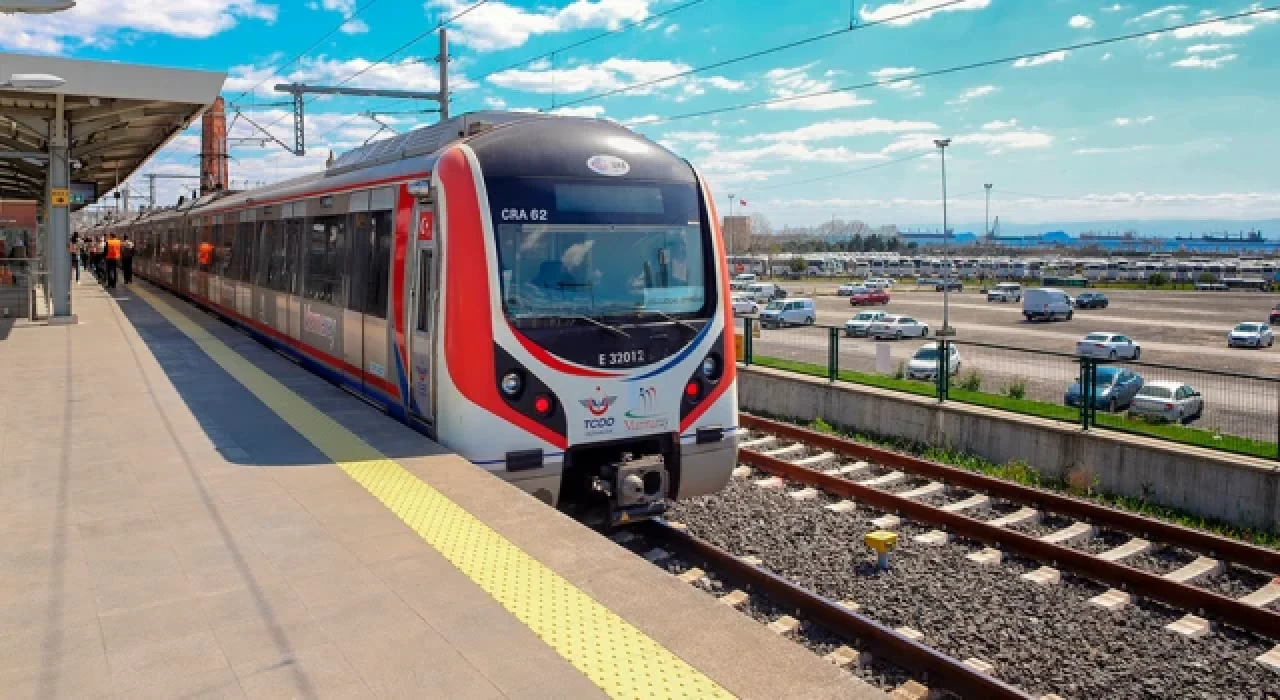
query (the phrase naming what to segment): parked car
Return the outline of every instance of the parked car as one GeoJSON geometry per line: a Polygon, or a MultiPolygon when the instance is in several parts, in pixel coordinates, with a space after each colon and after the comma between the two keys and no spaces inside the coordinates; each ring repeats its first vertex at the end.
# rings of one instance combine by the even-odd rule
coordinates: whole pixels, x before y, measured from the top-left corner
{"type": "Polygon", "coordinates": [[[845,324],[845,328],[846,336],[850,337],[865,336],[869,335],[869,329],[872,324],[888,315],[882,311],[862,311],[857,314],[845,324]]]}
{"type": "Polygon", "coordinates": [[[1228,333],[1228,347],[1251,347],[1256,348],[1271,347],[1275,341],[1269,324],[1244,322],[1238,324],[1228,333]]]}
{"type": "MultiPolygon", "coordinates": [[[[909,379],[931,380],[936,378],[938,368],[939,352],[936,344],[929,343],[920,347],[907,362],[905,376],[909,379]]],[[[961,359],[955,344],[949,344],[948,371],[951,376],[959,372],[961,364],[961,359]]]]}
{"type": "MultiPolygon", "coordinates": [[[[1143,377],[1130,370],[1115,366],[1098,366],[1096,370],[1096,384],[1092,398],[1094,407],[1113,412],[1131,405],[1135,397],[1144,384],[1143,377]]],[[[1064,403],[1069,406],[1080,406],[1083,402],[1081,385],[1077,382],[1069,386],[1064,397],[1064,403]]]]}
{"type": "Polygon", "coordinates": [[[763,327],[772,327],[777,328],[788,325],[812,325],[816,320],[816,312],[812,299],[800,298],[801,299],[773,300],[760,314],[760,322],[763,327]]]}
{"type": "Polygon", "coordinates": [[[1173,381],[1153,381],[1144,385],[1135,396],[1129,408],[1130,413],[1147,418],[1172,422],[1188,423],[1199,418],[1203,412],[1203,399],[1200,393],[1185,383],[1173,381]]]}
{"type": "Polygon", "coordinates": [[[1096,332],[1088,335],[1077,343],[1077,353],[1082,356],[1113,360],[1122,358],[1136,360],[1140,358],[1141,350],[1140,346],[1127,336],[1112,333],[1096,332]]]}
{"type": "Polygon", "coordinates": [[[1103,293],[1087,292],[1079,295],[1075,300],[1074,307],[1082,309],[1107,308],[1109,301],[1103,293]]]}
{"type": "Polygon", "coordinates": [[[928,326],[910,317],[894,315],[887,315],[871,325],[868,333],[871,337],[879,339],[888,338],[900,339],[906,337],[927,337],[929,332],[928,326]]]}
{"type": "Polygon", "coordinates": [[[757,282],[749,285],[748,290],[748,296],[758,303],[767,303],[775,299],[785,297],[785,292],[777,285],[773,283],[763,283],[757,282]]]}
{"type": "Polygon", "coordinates": [[[878,289],[887,290],[893,287],[893,281],[886,278],[873,278],[867,280],[863,286],[864,286],[870,289],[878,289]]]}
{"type": "Polygon", "coordinates": [[[850,297],[850,306],[862,306],[880,304],[888,304],[890,300],[889,294],[885,290],[861,287],[855,290],[850,297]]]}
{"type": "Polygon", "coordinates": [[[756,314],[760,311],[757,303],[751,299],[745,296],[737,296],[733,298],[732,306],[734,314],[756,314]]]}
{"type": "Polygon", "coordinates": [[[1038,320],[1052,320],[1060,318],[1068,320],[1073,319],[1073,307],[1070,297],[1060,289],[1048,288],[1035,288],[1025,290],[1023,298],[1023,314],[1027,321],[1038,320]]]}
{"type": "Polygon", "coordinates": [[[740,273],[735,276],[734,280],[737,281],[751,283],[758,281],[757,275],[752,273],[740,273]]]}
{"type": "Polygon", "coordinates": [[[849,284],[838,285],[836,291],[836,295],[842,297],[851,296],[854,292],[854,290],[859,288],[859,285],[849,284]]]}
{"type": "Polygon", "coordinates": [[[1004,302],[1017,302],[1022,300],[1022,288],[1020,284],[1014,283],[1002,283],[987,291],[987,302],[993,302],[997,301],[1004,302]]]}
{"type": "Polygon", "coordinates": [[[1269,318],[1269,324],[1273,325],[1280,324],[1280,302],[1273,307],[1270,313],[1269,318]]]}
{"type": "Polygon", "coordinates": [[[963,291],[963,283],[958,280],[938,280],[935,284],[935,291],[942,292],[949,288],[952,291],[963,291]]]}

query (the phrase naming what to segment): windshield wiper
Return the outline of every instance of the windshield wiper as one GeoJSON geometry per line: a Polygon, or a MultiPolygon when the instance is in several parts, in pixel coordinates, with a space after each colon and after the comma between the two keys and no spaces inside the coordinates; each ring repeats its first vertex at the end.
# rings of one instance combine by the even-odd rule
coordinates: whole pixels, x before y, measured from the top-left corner
{"type": "Polygon", "coordinates": [[[645,309],[643,313],[648,313],[657,315],[669,321],[682,326],[696,333],[700,330],[700,329],[684,320],[677,318],[659,310],[645,309]]]}
{"type": "Polygon", "coordinates": [[[565,317],[583,320],[623,337],[630,338],[629,334],[617,327],[603,322],[597,319],[584,315],[571,315],[565,317]]]}

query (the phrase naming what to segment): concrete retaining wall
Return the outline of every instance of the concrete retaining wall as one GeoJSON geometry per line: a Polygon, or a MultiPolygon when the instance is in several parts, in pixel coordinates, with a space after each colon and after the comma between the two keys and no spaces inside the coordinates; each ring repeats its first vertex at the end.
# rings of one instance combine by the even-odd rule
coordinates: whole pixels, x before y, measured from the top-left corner
{"type": "Polygon", "coordinates": [[[935,400],[880,389],[826,381],[766,368],[749,367],[739,372],[739,404],[746,411],[760,411],[806,421],[821,417],[828,422],[884,436],[891,436],[933,445],[944,445],[1000,463],[1019,460],[1035,467],[1048,478],[1095,483],[1105,493],[1139,497],[1197,515],[1212,517],[1241,526],[1280,530],[1280,464],[1111,431],[1083,431],[1068,424],[951,402],[940,404],[935,400]]]}

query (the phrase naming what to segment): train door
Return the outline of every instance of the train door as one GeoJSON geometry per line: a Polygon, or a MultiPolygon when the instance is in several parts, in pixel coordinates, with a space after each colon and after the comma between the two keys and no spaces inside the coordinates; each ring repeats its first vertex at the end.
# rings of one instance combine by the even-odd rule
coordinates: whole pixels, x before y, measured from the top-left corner
{"type": "Polygon", "coordinates": [[[412,288],[408,324],[411,330],[409,345],[411,362],[409,414],[430,423],[434,421],[434,383],[433,340],[436,332],[434,314],[436,306],[437,284],[435,264],[434,205],[432,200],[418,200],[414,214],[415,230],[411,272],[412,288]]]}

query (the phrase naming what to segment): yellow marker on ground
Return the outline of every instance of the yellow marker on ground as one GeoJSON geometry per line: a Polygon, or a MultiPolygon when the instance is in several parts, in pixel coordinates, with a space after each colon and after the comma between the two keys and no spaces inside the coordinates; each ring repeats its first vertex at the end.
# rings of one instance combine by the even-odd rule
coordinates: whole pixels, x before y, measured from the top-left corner
{"type": "Polygon", "coordinates": [[[427,542],[612,698],[732,698],[730,693],[443,495],[268,375],[162,299],[138,286],[131,290],[180,330],[214,361],[354,479],[427,542]]]}
{"type": "Polygon", "coordinates": [[[864,543],[870,548],[878,554],[878,567],[881,569],[889,569],[888,553],[897,547],[898,535],[894,532],[883,530],[878,530],[869,533],[864,536],[864,543]]]}

